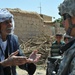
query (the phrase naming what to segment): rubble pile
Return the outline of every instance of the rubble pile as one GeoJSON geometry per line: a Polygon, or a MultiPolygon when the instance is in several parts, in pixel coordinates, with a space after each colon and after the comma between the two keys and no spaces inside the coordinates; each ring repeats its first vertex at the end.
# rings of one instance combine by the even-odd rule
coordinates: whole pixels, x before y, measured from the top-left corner
{"type": "Polygon", "coordinates": [[[50,53],[50,47],[52,39],[53,38],[51,38],[47,36],[45,37],[46,36],[42,37],[37,37],[34,39],[30,39],[26,42],[22,42],[20,45],[22,49],[23,49],[26,56],[29,57],[29,56],[33,50],[38,50],[38,54],[39,53],[42,55],[38,63],[36,64],[44,64],[46,60],[50,53]]]}

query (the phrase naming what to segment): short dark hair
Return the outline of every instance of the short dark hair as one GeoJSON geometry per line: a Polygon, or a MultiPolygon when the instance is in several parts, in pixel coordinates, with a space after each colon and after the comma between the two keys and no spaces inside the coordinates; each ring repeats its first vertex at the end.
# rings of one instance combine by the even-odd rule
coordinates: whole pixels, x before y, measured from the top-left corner
{"type": "Polygon", "coordinates": [[[56,36],[62,36],[60,37],[64,36],[60,33],[57,33],[56,36]]]}

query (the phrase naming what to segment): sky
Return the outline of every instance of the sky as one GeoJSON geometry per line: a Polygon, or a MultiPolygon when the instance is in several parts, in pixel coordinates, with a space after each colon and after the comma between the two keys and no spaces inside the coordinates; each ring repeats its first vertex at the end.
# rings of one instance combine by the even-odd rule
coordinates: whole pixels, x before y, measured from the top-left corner
{"type": "Polygon", "coordinates": [[[60,4],[61,3],[65,0],[0,0],[0,4],[1,2],[0,7],[1,8],[21,8],[19,9],[31,12],[36,12],[40,14],[40,13],[43,14],[50,16],[52,16],[52,17],[52,21],[54,18],[53,17],[55,17],[55,19],[56,19],[60,18],[60,15],[58,13],[58,7],[60,4]],[[41,7],[41,8],[40,9],[40,7],[41,7]]]}

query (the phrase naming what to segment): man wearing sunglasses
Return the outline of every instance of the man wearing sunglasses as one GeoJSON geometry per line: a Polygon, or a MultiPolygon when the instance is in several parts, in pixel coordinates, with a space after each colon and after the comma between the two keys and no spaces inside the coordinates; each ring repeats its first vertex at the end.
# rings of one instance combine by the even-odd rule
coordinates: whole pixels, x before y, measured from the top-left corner
{"type": "Polygon", "coordinates": [[[28,72],[28,75],[33,75],[36,69],[36,65],[34,63],[38,61],[41,55],[39,54],[37,54],[37,50],[33,51],[28,58],[25,56],[20,48],[18,41],[18,37],[17,36],[13,34],[14,30],[14,22],[13,15],[6,9],[0,9],[0,75],[17,75],[16,70],[16,66],[20,66],[18,67],[25,70],[28,72]]]}
{"type": "Polygon", "coordinates": [[[72,36],[72,39],[68,42],[70,43],[68,43],[62,48],[62,52],[64,50],[63,58],[60,64],[58,71],[56,75],[75,75],[75,0],[64,0],[63,3],[60,4],[59,9],[59,13],[63,18],[63,24],[65,28],[66,32],[67,35],[72,36]]]}

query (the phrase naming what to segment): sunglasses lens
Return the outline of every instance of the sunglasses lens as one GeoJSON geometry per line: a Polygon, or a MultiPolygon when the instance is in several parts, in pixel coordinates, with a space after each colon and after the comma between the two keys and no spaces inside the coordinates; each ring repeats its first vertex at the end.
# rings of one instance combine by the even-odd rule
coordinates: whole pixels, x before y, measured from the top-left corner
{"type": "Polygon", "coordinates": [[[63,20],[66,20],[67,19],[66,15],[63,15],[63,20]]]}

